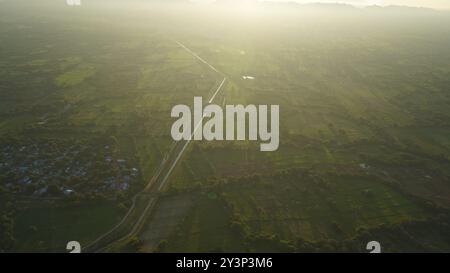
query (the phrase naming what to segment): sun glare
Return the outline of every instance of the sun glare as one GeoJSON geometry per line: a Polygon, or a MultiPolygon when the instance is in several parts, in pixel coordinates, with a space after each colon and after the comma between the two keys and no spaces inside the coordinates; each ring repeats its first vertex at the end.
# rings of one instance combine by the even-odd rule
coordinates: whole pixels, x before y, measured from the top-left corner
{"type": "Polygon", "coordinates": [[[382,0],[368,0],[366,1],[368,6],[372,6],[375,5],[380,6],[384,5],[384,1],[382,0]]]}
{"type": "Polygon", "coordinates": [[[257,6],[257,2],[255,1],[247,0],[243,0],[238,3],[237,6],[239,10],[239,11],[244,12],[254,12],[256,10],[257,6]]]}

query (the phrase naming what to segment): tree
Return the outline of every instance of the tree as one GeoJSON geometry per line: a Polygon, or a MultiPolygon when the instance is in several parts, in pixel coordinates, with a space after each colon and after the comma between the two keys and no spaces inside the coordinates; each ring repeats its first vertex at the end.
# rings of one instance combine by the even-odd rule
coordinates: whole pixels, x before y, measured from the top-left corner
{"type": "Polygon", "coordinates": [[[15,241],[15,238],[13,237],[14,221],[12,218],[7,215],[4,215],[0,217],[0,252],[6,252],[12,248],[15,241]]]}
{"type": "Polygon", "coordinates": [[[166,251],[168,243],[166,240],[161,240],[156,249],[155,252],[161,253],[166,251]]]}
{"type": "Polygon", "coordinates": [[[52,195],[53,196],[57,196],[62,194],[62,192],[60,188],[54,184],[50,184],[52,185],[49,185],[47,190],[48,194],[52,195]]]}

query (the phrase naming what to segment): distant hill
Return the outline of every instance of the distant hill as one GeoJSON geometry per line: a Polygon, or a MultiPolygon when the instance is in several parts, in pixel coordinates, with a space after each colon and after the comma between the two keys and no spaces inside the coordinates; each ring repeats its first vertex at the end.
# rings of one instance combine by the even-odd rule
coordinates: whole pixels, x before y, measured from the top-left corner
{"type": "Polygon", "coordinates": [[[361,8],[359,8],[350,4],[338,3],[299,3],[294,1],[288,2],[262,1],[254,0],[216,0],[214,4],[223,5],[233,5],[242,4],[242,2],[252,2],[258,5],[268,7],[287,7],[291,8],[294,7],[311,9],[326,10],[344,10],[363,9],[373,11],[385,11],[408,12],[433,12],[437,10],[430,8],[419,7],[401,6],[394,5],[386,6],[378,6],[374,5],[361,8]]]}
{"type": "Polygon", "coordinates": [[[401,6],[395,5],[389,5],[391,6],[386,6],[382,7],[378,6],[369,6],[364,9],[373,10],[388,11],[407,12],[434,12],[438,10],[436,10],[431,8],[419,7],[401,6]]]}
{"type": "Polygon", "coordinates": [[[268,7],[266,6],[279,7],[305,7],[309,8],[328,9],[354,9],[355,7],[351,5],[346,4],[334,3],[306,3],[308,4],[293,2],[281,2],[269,1],[247,0],[216,0],[214,4],[221,5],[226,5],[230,6],[235,5],[240,5],[244,3],[252,3],[259,6],[263,6],[268,7]]]}

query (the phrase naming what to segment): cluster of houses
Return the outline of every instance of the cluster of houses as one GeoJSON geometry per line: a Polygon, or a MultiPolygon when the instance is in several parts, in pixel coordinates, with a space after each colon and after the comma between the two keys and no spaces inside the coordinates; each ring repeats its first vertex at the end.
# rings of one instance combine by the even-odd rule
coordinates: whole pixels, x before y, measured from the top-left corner
{"type": "Polygon", "coordinates": [[[8,144],[0,145],[0,185],[11,192],[38,197],[59,196],[69,196],[75,193],[84,194],[95,192],[106,194],[129,190],[130,186],[139,179],[139,169],[130,165],[128,161],[118,157],[110,146],[103,146],[81,143],[67,143],[41,142],[24,145],[16,145],[8,144]]]}

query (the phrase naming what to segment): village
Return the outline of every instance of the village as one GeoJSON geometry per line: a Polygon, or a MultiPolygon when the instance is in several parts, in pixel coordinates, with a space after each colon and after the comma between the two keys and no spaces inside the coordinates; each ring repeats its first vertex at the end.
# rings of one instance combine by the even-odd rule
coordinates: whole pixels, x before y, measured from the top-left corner
{"type": "Polygon", "coordinates": [[[63,141],[45,141],[28,142],[25,146],[22,142],[19,146],[12,143],[0,146],[0,187],[11,193],[34,197],[59,198],[75,195],[80,196],[91,194],[108,196],[120,192],[127,192],[132,184],[139,180],[139,171],[137,167],[130,166],[128,160],[119,157],[117,152],[112,144],[102,145],[91,143],[63,141]]]}

